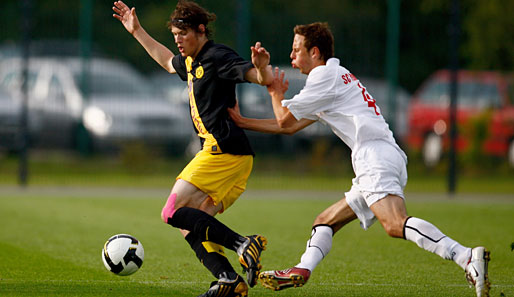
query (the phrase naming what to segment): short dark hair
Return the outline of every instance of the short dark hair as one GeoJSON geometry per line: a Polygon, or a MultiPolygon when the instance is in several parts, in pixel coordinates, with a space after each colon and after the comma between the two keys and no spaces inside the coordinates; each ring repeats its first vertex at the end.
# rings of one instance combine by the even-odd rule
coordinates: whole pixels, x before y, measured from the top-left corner
{"type": "Polygon", "coordinates": [[[334,57],[334,38],[332,33],[329,27],[328,23],[315,22],[315,23],[303,25],[297,25],[294,29],[294,33],[305,37],[304,44],[307,50],[311,50],[315,45],[320,51],[322,58],[325,62],[330,58],[334,57]]]}
{"type": "Polygon", "coordinates": [[[179,0],[174,11],[170,16],[167,26],[170,32],[173,26],[178,28],[182,30],[186,30],[190,28],[199,33],[200,33],[198,26],[202,24],[205,26],[205,34],[209,39],[210,31],[208,27],[208,23],[216,20],[216,15],[209,12],[198,4],[192,1],[179,0]]]}

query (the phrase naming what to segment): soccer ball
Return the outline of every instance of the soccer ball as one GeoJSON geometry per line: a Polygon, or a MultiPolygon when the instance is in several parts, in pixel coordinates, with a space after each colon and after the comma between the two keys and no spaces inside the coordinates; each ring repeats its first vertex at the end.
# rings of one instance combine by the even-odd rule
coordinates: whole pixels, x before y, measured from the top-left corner
{"type": "Polygon", "coordinates": [[[133,274],[142,266],[144,258],[144,250],[142,244],[133,236],[126,234],[117,234],[108,239],[103,248],[102,253],[102,259],[104,264],[107,269],[117,275],[124,276],[133,274]]]}

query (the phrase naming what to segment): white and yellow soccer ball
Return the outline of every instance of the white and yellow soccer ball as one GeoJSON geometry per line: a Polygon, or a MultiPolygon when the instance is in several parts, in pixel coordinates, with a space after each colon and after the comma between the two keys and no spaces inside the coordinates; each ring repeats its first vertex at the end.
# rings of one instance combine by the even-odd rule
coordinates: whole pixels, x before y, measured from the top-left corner
{"type": "Polygon", "coordinates": [[[124,276],[133,274],[142,266],[144,258],[144,250],[141,242],[131,235],[125,234],[118,234],[109,238],[104,245],[102,252],[102,259],[104,264],[107,269],[117,275],[124,276]]]}

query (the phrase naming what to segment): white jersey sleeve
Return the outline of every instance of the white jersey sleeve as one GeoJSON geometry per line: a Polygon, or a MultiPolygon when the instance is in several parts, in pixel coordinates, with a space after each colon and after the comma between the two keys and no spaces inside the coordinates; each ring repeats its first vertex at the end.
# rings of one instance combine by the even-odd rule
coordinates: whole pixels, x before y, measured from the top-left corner
{"type": "Polygon", "coordinates": [[[296,95],[291,99],[282,101],[282,106],[287,107],[289,110],[297,120],[304,118],[312,120],[319,120],[318,114],[327,109],[327,107],[331,106],[334,100],[335,93],[333,85],[334,83],[334,76],[330,76],[328,77],[324,75],[323,66],[318,66],[312,70],[307,78],[305,86],[300,93],[296,95]]]}

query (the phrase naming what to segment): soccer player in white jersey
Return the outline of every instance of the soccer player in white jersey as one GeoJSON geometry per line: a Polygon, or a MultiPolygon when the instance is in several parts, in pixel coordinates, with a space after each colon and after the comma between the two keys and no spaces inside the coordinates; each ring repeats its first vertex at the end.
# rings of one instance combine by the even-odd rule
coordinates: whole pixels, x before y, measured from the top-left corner
{"type": "Polygon", "coordinates": [[[284,94],[288,88],[288,80],[284,81],[284,73],[275,68],[274,81],[268,88],[276,119],[256,119],[246,118],[241,115],[237,106],[228,111],[238,126],[251,130],[270,133],[292,134],[319,120],[330,127],[337,136],[350,147],[352,163],[355,174],[351,188],[342,199],[330,206],[316,217],[305,251],[297,265],[289,269],[261,272],[259,278],[264,286],[276,290],[304,285],[315,268],[331,249],[333,235],[344,226],[355,219],[359,219],[362,229],[368,229],[377,218],[389,236],[412,241],[422,248],[454,262],[464,269],[468,281],[475,286],[477,296],[488,296],[489,286],[487,271],[489,252],[483,247],[470,248],[462,245],[444,234],[432,224],[419,218],[407,215],[403,190],[407,181],[406,156],[397,144],[374,99],[356,77],[339,64],[339,60],[333,57],[333,36],[327,23],[315,23],[307,25],[299,25],[294,28],[294,39],[291,52],[292,66],[299,69],[301,73],[308,75],[305,86],[301,92],[289,100],[284,100],[284,94]]]}

